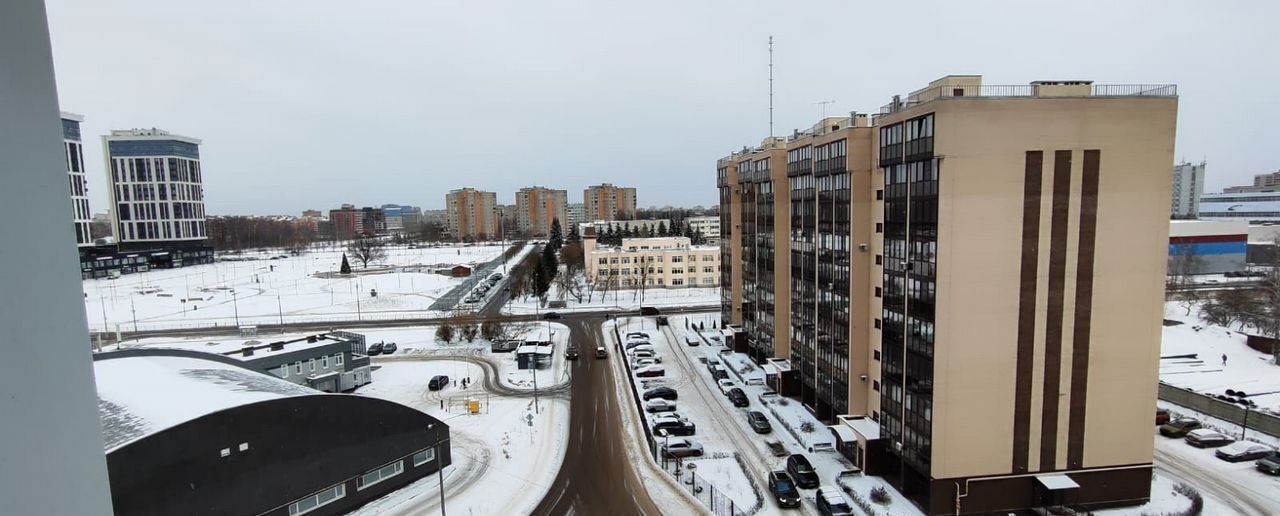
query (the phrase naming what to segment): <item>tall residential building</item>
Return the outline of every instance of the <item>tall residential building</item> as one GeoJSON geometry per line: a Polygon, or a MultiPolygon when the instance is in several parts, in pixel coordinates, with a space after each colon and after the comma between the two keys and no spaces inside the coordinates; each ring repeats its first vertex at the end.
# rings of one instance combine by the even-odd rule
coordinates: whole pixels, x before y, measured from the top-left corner
{"type": "Polygon", "coordinates": [[[1194,219],[1198,217],[1200,200],[1204,190],[1204,177],[1206,164],[1203,160],[1200,164],[1185,162],[1174,165],[1173,172],[1171,214],[1172,219],[1194,219]]]}
{"type": "Polygon", "coordinates": [[[116,238],[121,247],[144,248],[165,244],[169,246],[202,243],[206,238],[203,180],[199,152],[200,140],[153,128],[147,129],[113,130],[111,134],[102,136],[116,238]]]}
{"type": "Polygon", "coordinates": [[[534,186],[521,189],[515,195],[515,216],[516,230],[523,234],[534,236],[549,236],[553,221],[559,221],[562,232],[567,231],[568,226],[567,201],[567,191],[550,189],[544,187],[534,186]]]}
{"type": "Polygon", "coordinates": [[[789,307],[792,293],[788,275],[778,271],[791,271],[790,225],[785,222],[792,217],[790,190],[787,186],[786,147],[784,138],[767,138],[760,146],[745,153],[736,163],[741,205],[740,232],[742,288],[742,326],[747,333],[749,354],[757,361],[789,354],[791,323],[789,307]]]}
{"type": "Polygon", "coordinates": [[[590,186],[584,190],[584,212],[587,220],[625,220],[634,218],[636,211],[636,189],[632,187],[620,187],[607,183],[599,185],[590,186]]]}
{"type": "Polygon", "coordinates": [[[457,239],[484,240],[499,237],[498,211],[495,193],[476,190],[472,188],[462,188],[446,193],[447,228],[450,234],[457,239]]]}
{"type": "Polygon", "coordinates": [[[329,215],[329,219],[333,232],[334,238],[341,239],[346,239],[355,237],[363,234],[364,230],[363,224],[364,218],[361,211],[357,209],[351,204],[343,204],[340,208],[330,210],[329,215]]]}
{"type": "Polygon", "coordinates": [[[1223,190],[1223,193],[1250,193],[1273,192],[1280,191],[1280,171],[1275,172],[1255,175],[1253,185],[1228,187],[1223,190]]]}
{"type": "Polygon", "coordinates": [[[1005,512],[1053,504],[1094,507],[1143,503],[1150,495],[1153,447],[1149,414],[1155,403],[1171,183],[1167,178],[1175,136],[1177,101],[1175,86],[1104,86],[1085,81],[1043,81],[1024,86],[983,86],[980,76],[947,76],[884,107],[871,124],[861,117],[829,119],[786,142],[790,208],[791,264],[761,275],[759,253],[747,239],[759,239],[759,190],[755,151],[734,154],[717,162],[722,204],[722,254],[734,261],[722,264],[725,322],[743,321],[749,344],[769,338],[764,324],[748,325],[760,291],[783,276],[790,287],[791,337],[788,367],[800,377],[776,386],[824,418],[849,426],[858,437],[846,456],[867,473],[883,476],[928,514],[1005,512]]]}
{"type": "Polygon", "coordinates": [[[90,228],[92,220],[87,193],[86,170],[84,166],[83,147],[80,125],[83,120],[83,116],[66,112],[61,112],[61,121],[63,133],[65,158],[70,188],[73,227],[78,247],[91,246],[94,242],[90,228]]]}
{"type": "Polygon", "coordinates": [[[567,205],[566,214],[568,221],[565,227],[575,226],[582,223],[586,222],[585,218],[585,205],[582,203],[571,203],[567,205]]]}

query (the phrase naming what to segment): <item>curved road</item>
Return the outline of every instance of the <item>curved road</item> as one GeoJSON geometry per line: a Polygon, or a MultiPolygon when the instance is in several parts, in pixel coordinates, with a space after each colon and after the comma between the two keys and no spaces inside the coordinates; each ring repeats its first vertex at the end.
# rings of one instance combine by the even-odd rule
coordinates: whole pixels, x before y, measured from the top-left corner
{"type": "Polygon", "coordinates": [[[539,516],[584,515],[656,515],[661,514],[630,463],[621,412],[629,409],[629,404],[619,403],[615,398],[614,379],[608,359],[594,359],[595,344],[605,342],[600,327],[605,318],[598,316],[568,316],[564,322],[570,328],[571,342],[577,344],[582,358],[572,363],[569,433],[566,453],[560,470],[544,499],[530,514],[539,516]]]}

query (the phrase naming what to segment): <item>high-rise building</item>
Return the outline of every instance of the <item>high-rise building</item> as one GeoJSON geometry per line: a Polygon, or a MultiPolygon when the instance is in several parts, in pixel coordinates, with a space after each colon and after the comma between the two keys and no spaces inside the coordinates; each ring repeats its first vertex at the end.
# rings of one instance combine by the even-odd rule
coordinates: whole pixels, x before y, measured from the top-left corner
{"type": "Polygon", "coordinates": [[[1173,169],[1171,215],[1172,219],[1194,219],[1198,217],[1200,200],[1204,190],[1204,179],[1206,162],[1196,163],[1184,162],[1174,165],[1173,169]]]}
{"type": "Polygon", "coordinates": [[[928,514],[1003,512],[1062,503],[1088,507],[1142,503],[1150,496],[1153,447],[1149,413],[1155,402],[1171,185],[1168,181],[1176,124],[1175,86],[1104,86],[1085,81],[1043,81],[1024,86],[983,86],[980,76],[948,76],[885,106],[871,124],[861,116],[831,119],[786,140],[791,263],[762,274],[759,248],[760,165],[747,165],[765,150],[733,154],[717,163],[721,200],[723,273],[725,322],[742,322],[750,346],[768,339],[767,325],[746,323],[758,314],[760,294],[783,275],[791,289],[789,371],[799,370],[798,389],[781,381],[776,389],[799,400],[821,418],[847,425],[860,437],[846,456],[865,472],[883,476],[928,514]]]}
{"type": "Polygon", "coordinates": [[[181,247],[186,244],[198,244],[206,239],[203,181],[199,152],[200,140],[153,128],[147,129],[114,130],[102,137],[116,239],[123,248],[150,248],[162,244],[181,247]]]}
{"type": "Polygon", "coordinates": [[[92,219],[89,206],[86,176],[86,170],[84,166],[83,147],[80,125],[83,120],[83,116],[63,111],[61,118],[63,133],[64,148],[70,189],[73,227],[76,238],[77,245],[83,247],[93,245],[94,241],[90,230],[92,219]]]}
{"type": "Polygon", "coordinates": [[[405,207],[393,204],[385,204],[381,206],[384,217],[384,223],[387,230],[395,232],[404,230],[405,226],[402,214],[405,207]]]}
{"type": "Polygon", "coordinates": [[[515,194],[515,229],[521,233],[527,235],[544,237],[549,235],[553,221],[558,221],[561,227],[562,232],[567,231],[569,218],[567,212],[567,191],[550,189],[538,186],[534,186],[521,189],[515,194]]]}
{"type": "Polygon", "coordinates": [[[462,188],[446,193],[447,229],[455,239],[484,240],[499,237],[498,211],[495,193],[476,190],[472,188],[462,188]]]}
{"type": "Polygon", "coordinates": [[[789,338],[791,286],[788,275],[775,272],[791,270],[790,225],[785,223],[792,216],[790,190],[787,186],[786,147],[784,138],[770,138],[764,140],[760,147],[747,151],[736,163],[741,205],[740,233],[742,288],[742,325],[747,334],[749,354],[758,361],[777,356],[787,356],[791,347],[789,338]]]}
{"type": "Polygon", "coordinates": [[[568,203],[566,210],[566,216],[568,220],[566,227],[576,226],[587,221],[585,218],[585,205],[582,203],[568,203]]]}
{"type": "Polygon", "coordinates": [[[1244,186],[1234,186],[1225,188],[1222,192],[1227,194],[1240,193],[1252,193],[1275,192],[1280,191],[1280,171],[1255,175],[1254,180],[1252,185],[1244,186]]]}
{"type": "Polygon", "coordinates": [[[634,218],[636,211],[636,189],[632,187],[620,187],[607,183],[599,185],[590,186],[584,190],[584,215],[587,220],[625,220],[634,218]]]}
{"type": "Polygon", "coordinates": [[[338,239],[346,239],[355,237],[364,234],[364,228],[363,224],[364,220],[363,213],[351,204],[343,204],[340,208],[330,210],[329,215],[329,221],[333,231],[333,236],[338,239]]]}

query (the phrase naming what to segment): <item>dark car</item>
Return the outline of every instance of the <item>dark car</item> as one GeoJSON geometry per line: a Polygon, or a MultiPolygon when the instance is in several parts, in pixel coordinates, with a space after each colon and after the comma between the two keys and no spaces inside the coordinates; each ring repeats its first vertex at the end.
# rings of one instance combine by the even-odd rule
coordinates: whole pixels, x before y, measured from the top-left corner
{"type": "Polygon", "coordinates": [[[851,516],[855,514],[847,499],[834,487],[828,486],[818,490],[816,494],[816,505],[820,514],[824,516],[851,516]]]}
{"type": "Polygon", "coordinates": [[[690,436],[696,434],[696,425],[689,421],[672,417],[658,417],[653,419],[654,423],[652,427],[653,433],[661,435],[660,430],[665,430],[670,436],[690,436]]]}
{"type": "Polygon", "coordinates": [[[381,354],[383,350],[383,346],[382,343],[375,343],[368,346],[366,350],[366,356],[375,356],[381,354]]]}
{"type": "Polygon", "coordinates": [[[398,348],[395,342],[387,342],[382,344],[381,352],[384,354],[392,354],[396,352],[398,348]]]}
{"type": "Polygon", "coordinates": [[[1186,443],[1192,446],[1203,448],[1214,448],[1224,446],[1232,443],[1236,440],[1219,432],[1202,428],[1188,432],[1185,438],[1186,443]]]}
{"type": "Polygon", "coordinates": [[[562,320],[563,316],[557,312],[547,312],[541,317],[545,320],[562,320]]]}
{"type": "Polygon", "coordinates": [[[1166,424],[1170,421],[1171,417],[1169,411],[1166,409],[1160,409],[1156,409],[1155,421],[1155,425],[1159,426],[1166,424]]]}
{"type": "Polygon", "coordinates": [[[709,369],[714,379],[719,380],[724,380],[730,378],[728,373],[725,369],[718,367],[709,369]]]}
{"type": "Polygon", "coordinates": [[[726,394],[730,402],[736,407],[746,407],[750,405],[749,399],[743,390],[739,388],[733,388],[728,390],[726,394]]]}
{"type": "Polygon", "coordinates": [[[674,401],[678,399],[678,392],[669,387],[658,387],[644,392],[642,398],[646,401],[657,398],[665,399],[670,401],[674,401]]]}
{"type": "Polygon", "coordinates": [[[1238,462],[1250,460],[1258,460],[1273,454],[1276,450],[1270,446],[1258,443],[1240,441],[1219,449],[1215,452],[1215,456],[1220,459],[1229,462],[1238,462]]]}
{"type": "Polygon", "coordinates": [[[574,360],[578,359],[579,355],[578,350],[576,345],[571,344],[566,347],[565,352],[565,358],[569,360],[574,360]]]}
{"type": "Polygon", "coordinates": [[[768,434],[772,432],[771,424],[767,418],[762,412],[756,411],[747,412],[747,420],[752,429],[759,434],[768,434]]]}
{"type": "Polygon", "coordinates": [[[773,496],[780,507],[787,508],[795,508],[800,506],[800,494],[789,474],[785,471],[771,471],[768,476],[768,489],[773,496]]]}
{"type": "Polygon", "coordinates": [[[1176,438],[1180,438],[1185,437],[1188,432],[1202,427],[1202,424],[1197,420],[1186,418],[1182,418],[1170,422],[1159,427],[1160,434],[1167,437],[1176,438]]]}
{"type": "Polygon", "coordinates": [[[659,326],[668,326],[669,324],[668,318],[665,316],[658,316],[656,319],[656,324],[659,326]]]}
{"type": "Polygon", "coordinates": [[[642,306],[640,309],[640,316],[655,316],[660,314],[660,311],[654,307],[642,306]]]}
{"type": "Polygon", "coordinates": [[[1260,459],[1255,462],[1256,469],[1264,473],[1272,475],[1280,475],[1280,452],[1274,452],[1269,455],[1260,459]]]}
{"type": "Polygon", "coordinates": [[[819,485],[819,479],[816,472],[804,454],[792,454],[787,458],[786,465],[786,471],[795,481],[796,485],[802,488],[817,488],[819,485]]]}
{"type": "Polygon", "coordinates": [[[441,390],[448,386],[450,382],[449,377],[445,375],[436,375],[429,380],[428,387],[429,390],[434,391],[441,390]]]}

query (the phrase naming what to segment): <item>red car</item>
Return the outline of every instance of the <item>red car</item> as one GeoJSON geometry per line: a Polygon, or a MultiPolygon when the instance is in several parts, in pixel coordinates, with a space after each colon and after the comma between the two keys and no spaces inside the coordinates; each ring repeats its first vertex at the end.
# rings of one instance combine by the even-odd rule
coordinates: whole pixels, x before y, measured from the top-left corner
{"type": "Polygon", "coordinates": [[[662,367],[654,365],[649,365],[637,369],[635,372],[635,377],[661,377],[665,376],[665,371],[662,367]]]}

